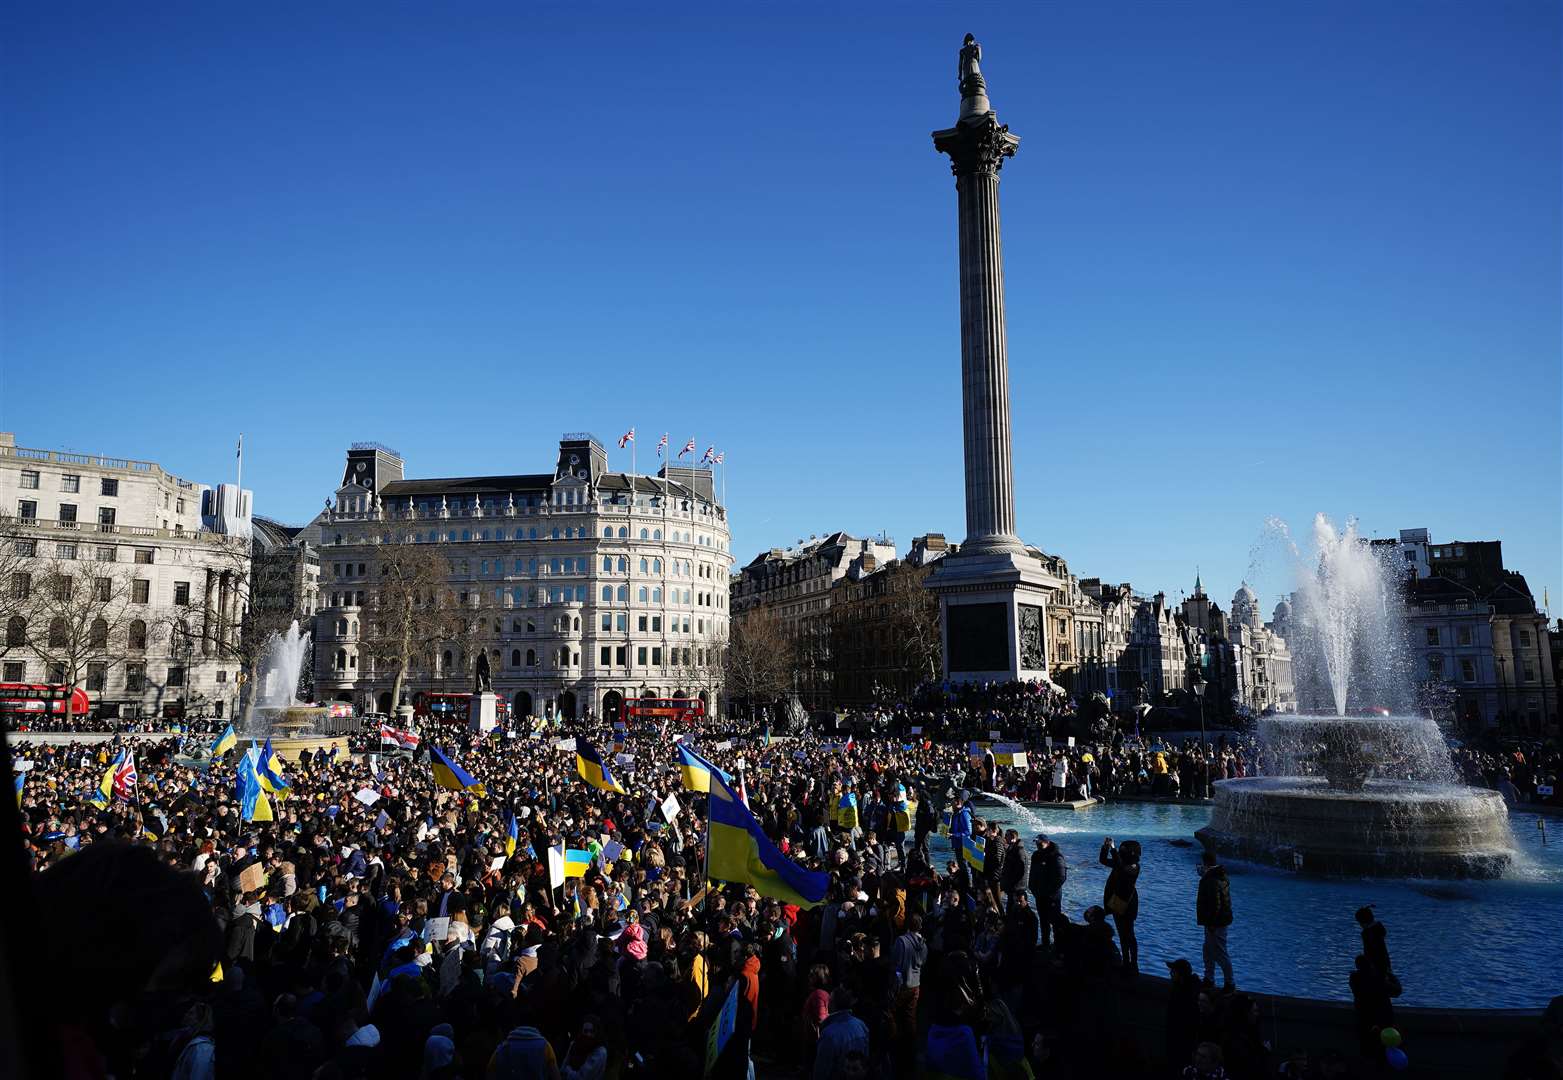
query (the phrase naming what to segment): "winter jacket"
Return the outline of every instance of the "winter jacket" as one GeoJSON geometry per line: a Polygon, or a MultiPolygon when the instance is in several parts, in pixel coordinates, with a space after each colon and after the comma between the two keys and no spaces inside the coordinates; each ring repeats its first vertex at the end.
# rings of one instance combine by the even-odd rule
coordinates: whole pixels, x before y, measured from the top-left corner
{"type": "Polygon", "coordinates": [[[1018,841],[1005,845],[1003,852],[1003,861],[1000,879],[1001,885],[1006,892],[1012,892],[1021,888],[1022,883],[1026,880],[1027,870],[1025,852],[1018,841]]]}
{"type": "Polygon", "coordinates": [[[833,1012],[826,1018],[821,1026],[812,1076],[814,1080],[830,1080],[835,1075],[838,1065],[846,1060],[847,1055],[855,1051],[867,1058],[870,1050],[870,1041],[868,1027],[849,1011],[833,1012]]]}
{"type": "Polygon", "coordinates": [[[1209,927],[1227,927],[1233,920],[1229,880],[1224,867],[1218,865],[1207,868],[1202,875],[1198,886],[1196,907],[1198,925],[1209,927]]]}
{"type": "Polygon", "coordinates": [[[972,827],[972,814],[969,806],[963,806],[953,813],[950,830],[952,840],[961,837],[971,835],[972,827]]]}
{"type": "Polygon", "coordinates": [[[1050,897],[1058,894],[1062,889],[1068,875],[1067,868],[1057,844],[1051,844],[1045,849],[1036,851],[1032,854],[1029,872],[1029,890],[1040,897],[1050,897]]]}
{"type": "Polygon", "coordinates": [[[559,1080],[560,1074],[553,1048],[535,1027],[519,1026],[511,1031],[494,1051],[487,1070],[488,1080],[559,1080]]]}

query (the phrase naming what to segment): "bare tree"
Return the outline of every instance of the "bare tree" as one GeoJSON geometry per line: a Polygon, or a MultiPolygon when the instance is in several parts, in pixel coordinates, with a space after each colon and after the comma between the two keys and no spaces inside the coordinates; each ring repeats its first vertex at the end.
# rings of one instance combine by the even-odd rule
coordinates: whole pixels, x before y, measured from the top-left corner
{"type": "Polygon", "coordinates": [[[123,653],[122,637],[129,621],[131,578],[127,567],[111,563],[58,558],[33,560],[31,587],[27,600],[27,644],[51,672],[49,680],[66,686],[68,699],[87,678],[91,665],[102,663],[104,672],[115,657],[123,653]]]}
{"type": "Polygon", "coordinates": [[[362,641],[378,672],[394,672],[390,706],[396,708],[409,675],[416,670],[434,671],[442,645],[463,633],[460,628],[470,621],[470,613],[462,612],[448,582],[450,563],[437,546],[415,543],[404,533],[394,533],[373,547],[372,580],[366,594],[362,641]]]}
{"type": "Polygon", "coordinates": [[[926,571],[903,564],[891,568],[886,590],[893,639],[897,644],[900,665],[908,690],[928,680],[937,679],[942,669],[942,638],[937,597],[924,586],[926,571]]]}
{"type": "Polygon", "coordinates": [[[25,622],[29,612],[36,541],[26,534],[16,518],[0,513],[0,632],[0,655],[4,655],[12,649],[22,647],[26,641],[25,625],[13,624],[12,619],[21,619],[25,622]]]}
{"type": "Polygon", "coordinates": [[[795,642],[773,610],[761,606],[733,618],[723,663],[725,682],[730,694],[748,701],[751,712],[758,703],[776,701],[791,686],[795,673],[795,642]]]}

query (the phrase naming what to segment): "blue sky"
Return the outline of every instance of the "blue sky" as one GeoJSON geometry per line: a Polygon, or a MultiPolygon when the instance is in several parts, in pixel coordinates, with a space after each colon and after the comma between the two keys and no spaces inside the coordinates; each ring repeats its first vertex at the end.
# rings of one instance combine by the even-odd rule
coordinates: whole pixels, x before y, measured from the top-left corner
{"type": "Polygon", "coordinates": [[[561,431],[641,432],[642,465],[662,430],[725,450],[737,558],[825,531],[963,534],[954,185],[928,134],[956,117],[955,56],[963,32],[979,36],[994,106],[1024,141],[1002,184],[1019,528],[1027,541],[1066,556],[1075,572],[1172,592],[1190,587],[1196,564],[1221,599],[1250,575],[1268,606],[1286,579],[1280,559],[1252,565],[1266,517],[1359,516],[1366,534],[1427,525],[1438,539],[1503,539],[1508,563],[1563,597],[1560,387],[1560,24],[1557,4],[1446,4],[748,5],[387,5],[7,5],[1,26],[0,425],[26,444],[151,458],[191,480],[231,480],[239,430],[259,512],[297,523],[332,491],[349,441],[374,438],[401,448],[412,476],[546,470],[561,431]]]}

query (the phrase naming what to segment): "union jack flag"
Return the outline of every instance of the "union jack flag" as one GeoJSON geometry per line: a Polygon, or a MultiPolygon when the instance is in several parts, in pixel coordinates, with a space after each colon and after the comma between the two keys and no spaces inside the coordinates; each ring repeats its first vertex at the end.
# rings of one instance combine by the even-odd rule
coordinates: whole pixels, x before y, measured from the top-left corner
{"type": "Polygon", "coordinates": [[[662,456],[669,444],[669,435],[665,432],[661,437],[658,444],[657,449],[658,457],[662,456]]]}
{"type": "Polygon", "coordinates": [[[635,442],[635,430],[633,427],[621,436],[618,444],[621,449],[630,443],[635,442]]]}
{"type": "Polygon", "coordinates": [[[717,452],[712,460],[716,464],[721,464],[724,462],[725,452],[717,452]]]}
{"type": "Polygon", "coordinates": [[[696,449],[696,440],[691,437],[677,456],[681,457],[687,454],[692,454],[696,449]]]}
{"type": "Polygon", "coordinates": [[[714,446],[708,446],[701,459],[701,464],[710,463],[714,463],[715,459],[715,450],[714,446]]]}
{"type": "Polygon", "coordinates": [[[113,789],[115,797],[123,801],[129,802],[134,800],[137,774],[133,755],[127,755],[124,760],[115,771],[113,779],[113,789]]]}

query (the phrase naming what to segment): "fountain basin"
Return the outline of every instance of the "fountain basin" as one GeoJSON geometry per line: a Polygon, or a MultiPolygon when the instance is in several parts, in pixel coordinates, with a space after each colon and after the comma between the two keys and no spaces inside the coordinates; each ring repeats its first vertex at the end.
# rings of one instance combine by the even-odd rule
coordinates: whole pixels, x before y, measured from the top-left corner
{"type": "Polygon", "coordinates": [[[285,760],[296,759],[303,754],[336,747],[340,758],[345,759],[349,752],[348,739],[343,735],[322,735],[323,722],[330,714],[326,706],[289,705],[280,707],[268,706],[256,706],[253,710],[250,724],[241,738],[258,742],[270,738],[273,750],[285,760]]]}
{"type": "Polygon", "coordinates": [[[1195,834],[1202,844],[1226,856],[1324,875],[1425,877],[1430,878],[1488,878],[1500,876],[1514,857],[1506,804],[1496,792],[1437,782],[1367,779],[1358,787],[1335,787],[1322,777],[1257,777],[1216,782],[1210,823],[1195,834]]]}

